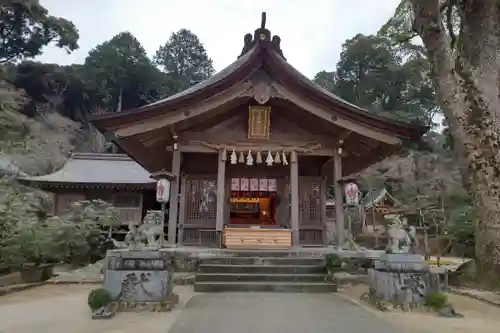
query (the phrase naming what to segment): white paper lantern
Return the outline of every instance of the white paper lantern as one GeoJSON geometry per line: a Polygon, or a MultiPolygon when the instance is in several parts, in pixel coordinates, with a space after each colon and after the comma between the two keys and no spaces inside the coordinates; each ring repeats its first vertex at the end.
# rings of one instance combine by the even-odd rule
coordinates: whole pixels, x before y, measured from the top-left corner
{"type": "Polygon", "coordinates": [[[344,187],[344,191],[346,199],[346,204],[353,205],[358,205],[359,203],[359,194],[360,194],[358,186],[356,183],[350,182],[351,183],[347,183],[344,187]]]}

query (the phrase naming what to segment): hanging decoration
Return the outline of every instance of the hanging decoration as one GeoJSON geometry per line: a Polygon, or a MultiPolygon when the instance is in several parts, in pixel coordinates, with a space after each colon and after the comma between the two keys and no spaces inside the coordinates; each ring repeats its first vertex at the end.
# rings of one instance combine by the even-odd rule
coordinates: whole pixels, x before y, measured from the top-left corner
{"type": "Polygon", "coordinates": [[[243,152],[240,152],[239,154],[238,163],[245,163],[245,158],[243,152]]]}
{"type": "Polygon", "coordinates": [[[278,152],[276,152],[274,160],[275,163],[281,163],[280,153],[278,152]]]}
{"type": "Polygon", "coordinates": [[[249,166],[253,165],[253,158],[250,150],[249,149],[248,154],[246,160],[246,164],[249,166]]]}
{"type": "Polygon", "coordinates": [[[349,182],[351,183],[347,183],[344,187],[344,191],[345,199],[346,204],[351,205],[355,205],[359,204],[359,200],[360,192],[357,184],[353,182],[349,182]]]}
{"type": "Polygon", "coordinates": [[[272,152],[268,151],[267,158],[266,157],[266,162],[267,166],[272,166],[273,162],[273,158],[271,153],[272,152]]]}
{"type": "Polygon", "coordinates": [[[282,155],[282,161],[283,165],[287,166],[288,165],[287,156],[286,158],[286,154],[283,150],[282,155]]]}
{"type": "Polygon", "coordinates": [[[233,164],[237,164],[237,156],[235,151],[233,148],[230,158],[230,163],[233,164]]]}
{"type": "Polygon", "coordinates": [[[260,151],[257,151],[256,158],[256,164],[261,164],[262,162],[262,156],[260,151]]]}

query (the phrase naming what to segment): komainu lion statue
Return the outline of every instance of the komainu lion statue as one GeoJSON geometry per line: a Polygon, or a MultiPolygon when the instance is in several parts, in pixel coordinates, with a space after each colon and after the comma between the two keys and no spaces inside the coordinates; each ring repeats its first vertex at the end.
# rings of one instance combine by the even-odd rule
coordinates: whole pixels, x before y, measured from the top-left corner
{"type": "Polygon", "coordinates": [[[163,211],[149,210],[144,218],[143,223],[138,226],[133,222],[129,222],[129,230],[126,235],[124,242],[116,241],[113,237],[111,240],[116,248],[138,249],[147,247],[152,248],[161,247],[161,238],[164,237],[161,220],[163,211]]]}
{"type": "Polygon", "coordinates": [[[405,225],[398,215],[386,215],[385,218],[390,222],[389,224],[388,233],[390,240],[389,244],[386,250],[391,253],[414,253],[417,243],[416,230],[414,226],[410,226],[408,232],[404,229],[405,225]]]}

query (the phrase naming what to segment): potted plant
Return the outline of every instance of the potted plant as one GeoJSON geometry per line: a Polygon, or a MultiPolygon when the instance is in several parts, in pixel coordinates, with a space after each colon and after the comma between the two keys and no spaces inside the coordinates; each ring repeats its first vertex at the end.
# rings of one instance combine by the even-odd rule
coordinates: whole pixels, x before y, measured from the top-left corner
{"type": "Polygon", "coordinates": [[[117,303],[113,303],[111,296],[108,291],[102,288],[98,288],[91,291],[88,296],[88,304],[92,312],[92,319],[103,319],[112,318],[116,312],[117,308],[117,303]]]}
{"type": "Polygon", "coordinates": [[[51,236],[45,225],[37,222],[34,223],[24,224],[17,227],[15,232],[9,241],[8,248],[10,255],[10,263],[20,269],[22,282],[39,282],[48,279],[52,276],[52,271],[53,263],[48,259],[55,259],[56,254],[52,253],[51,236]]]}
{"type": "Polygon", "coordinates": [[[335,253],[330,253],[326,255],[325,262],[326,270],[329,276],[333,276],[334,273],[341,271],[344,265],[344,263],[339,255],[335,253]]]}

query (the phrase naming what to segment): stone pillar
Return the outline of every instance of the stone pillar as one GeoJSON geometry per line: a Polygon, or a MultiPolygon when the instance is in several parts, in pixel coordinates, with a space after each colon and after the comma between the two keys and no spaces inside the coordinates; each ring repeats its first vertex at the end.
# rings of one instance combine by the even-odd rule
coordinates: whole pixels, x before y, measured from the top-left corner
{"type": "Polygon", "coordinates": [[[175,177],[171,180],[170,189],[170,203],[168,225],[168,244],[172,245],[176,245],[177,221],[178,214],[179,194],[180,178],[180,174],[181,152],[178,150],[174,150],[172,160],[172,172],[175,177]]]}
{"type": "Polygon", "coordinates": [[[299,183],[298,159],[296,153],[292,151],[290,159],[290,168],[291,206],[291,218],[292,240],[292,246],[299,246],[299,183]]]}
{"type": "Polygon", "coordinates": [[[340,148],[335,151],[334,158],[334,177],[335,201],[335,205],[337,237],[337,247],[340,248],[344,245],[345,241],[344,224],[344,218],[343,195],[343,188],[341,183],[342,175],[342,162],[340,152],[340,148]]]}
{"type": "Polygon", "coordinates": [[[216,239],[218,247],[222,247],[222,234],[224,223],[224,207],[226,203],[225,196],[225,184],[226,154],[225,150],[218,153],[218,164],[217,185],[216,218],[216,239]]]}

